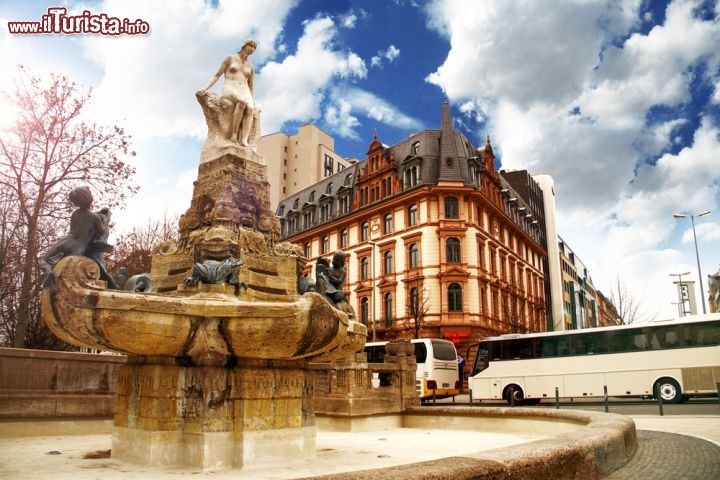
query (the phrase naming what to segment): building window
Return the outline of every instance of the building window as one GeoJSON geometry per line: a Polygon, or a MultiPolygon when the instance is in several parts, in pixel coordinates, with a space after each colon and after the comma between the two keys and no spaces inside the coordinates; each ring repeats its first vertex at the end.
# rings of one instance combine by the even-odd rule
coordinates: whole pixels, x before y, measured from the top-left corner
{"type": "Polygon", "coordinates": [[[367,241],[369,238],[369,224],[367,221],[363,223],[361,227],[361,241],[367,241]]]}
{"type": "Polygon", "coordinates": [[[315,201],[315,190],[311,191],[309,196],[308,201],[309,202],[311,203],[315,201]]]}
{"type": "Polygon", "coordinates": [[[326,154],[325,153],[324,160],[324,176],[326,177],[331,176],[334,172],[334,161],[332,157],[326,154]]]}
{"type": "Polygon", "coordinates": [[[347,174],[345,177],[344,181],[344,185],[349,186],[351,185],[352,179],[352,174],[347,174]]]}
{"type": "Polygon", "coordinates": [[[329,250],[329,239],[327,235],[324,235],[322,239],[321,250],[321,254],[327,254],[329,250]]]}
{"type": "Polygon", "coordinates": [[[416,186],[418,183],[418,165],[413,165],[415,166],[410,167],[405,170],[405,189],[410,188],[416,186]]]}
{"type": "Polygon", "coordinates": [[[458,199],[455,197],[447,197],[445,200],[445,218],[455,219],[459,218],[458,199]]]}
{"type": "Polygon", "coordinates": [[[418,248],[416,244],[411,244],[409,247],[409,267],[412,268],[418,268],[419,264],[419,253],[418,248]]]}
{"type": "Polygon", "coordinates": [[[458,263],[461,261],[460,248],[460,243],[459,239],[453,237],[447,239],[446,244],[446,258],[448,263],[458,263]]]}
{"type": "Polygon", "coordinates": [[[299,205],[299,198],[296,198],[293,203],[293,209],[296,210],[298,209],[299,205]]]}
{"type": "Polygon", "coordinates": [[[369,305],[368,298],[366,297],[362,297],[360,301],[360,318],[362,323],[366,325],[368,324],[369,314],[369,305]]]}
{"type": "Polygon", "coordinates": [[[460,285],[456,283],[453,283],[448,286],[448,311],[453,312],[462,312],[462,290],[460,285]]]}
{"type": "Polygon", "coordinates": [[[344,195],[338,199],[338,213],[339,215],[343,215],[349,212],[349,195],[344,195]]]}
{"type": "Polygon", "coordinates": [[[389,250],[384,253],[383,264],[384,262],[384,275],[388,275],[393,273],[393,256],[392,251],[389,250]]]}
{"type": "Polygon", "coordinates": [[[385,234],[389,234],[393,231],[392,227],[392,223],[393,217],[392,219],[392,214],[386,214],[384,217],[384,232],[385,234]]]}
{"type": "Polygon", "coordinates": [[[305,258],[311,258],[311,245],[308,241],[304,246],[304,254],[305,258]]]}
{"type": "Polygon", "coordinates": [[[348,233],[347,229],[343,229],[341,232],[340,237],[340,244],[341,248],[346,248],[348,245],[348,233]]]}
{"type": "Polygon", "coordinates": [[[331,182],[327,185],[325,193],[329,195],[332,194],[333,184],[332,182],[331,182]]]}
{"type": "Polygon", "coordinates": [[[418,205],[414,204],[409,207],[408,208],[408,225],[411,226],[417,225],[417,206],[418,205]]]}
{"type": "Polygon", "coordinates": [[[393,298],[391,293],[386,293],[384,296],[384,309],[385,323],[386,327],[391,327],[393,318],[393,298]]]}
{"type": "Polygon", "coordinates": [[[418,155],[420,150],[420,141],[414,141],[411,147],[411,155],[418,155]]]}
{"type": "Polygon", "coordinates": [[[410,313],[413,318],[418,318],[420,313],[420,302],[419,291],[417,287],[413,287],[410,292],[410,309],[411,309],[410,313]]]}
{"type": "Polygon", "coordinates": [[[370,274],[369,273],[369,262],[368,257],[362,257],[360,261],[360,266],[361,280],[365,280],[369,278],[370,274]]]}

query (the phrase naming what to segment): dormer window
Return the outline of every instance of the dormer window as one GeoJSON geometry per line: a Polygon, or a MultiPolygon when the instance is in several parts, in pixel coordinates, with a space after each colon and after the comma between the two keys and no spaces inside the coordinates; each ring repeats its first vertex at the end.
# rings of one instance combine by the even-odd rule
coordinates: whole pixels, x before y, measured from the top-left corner
{"type": "Polygon", "coordinates": [[[411,147],[411,155],[419,155],[420,149],[420,141],[414,141],[411,147]]]}

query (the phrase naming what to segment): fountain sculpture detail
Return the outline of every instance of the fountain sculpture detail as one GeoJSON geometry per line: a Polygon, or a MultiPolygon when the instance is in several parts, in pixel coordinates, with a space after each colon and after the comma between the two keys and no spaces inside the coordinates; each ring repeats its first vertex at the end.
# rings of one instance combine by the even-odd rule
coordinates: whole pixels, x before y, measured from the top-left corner
{"type": "Polygon", "coordinates": [[[309,360],[341,360],[363,349],[367,332],[346,302],[336,304],[320,292],[298,292],[298,276],[307,262],[294,245],[276,243],[279,224],[270,207],[266,163],[253,147],[259,134],[259,113],[256,108],[248,147],[228,140],[216,129],[231,123],[231,100],[203,90],[196,93],[209,127],[190,207],[180,220],[180,239],[157,246],[150,274],[154,291],[149,293],[116,290],[100,279],[103,269],[97,260],[83,256],[66,256],[56,263],[42,296],[43,317],[53,332],[65,341],[82,346],[127,354],[128,361],[119,374],[112,456],[120,460],[155,466],[188,466],[207,470],[245,467],[314,456],[316,431],[309,360]],[[214,281],[198,273],[223,264],[227,267],[214,281]]]}

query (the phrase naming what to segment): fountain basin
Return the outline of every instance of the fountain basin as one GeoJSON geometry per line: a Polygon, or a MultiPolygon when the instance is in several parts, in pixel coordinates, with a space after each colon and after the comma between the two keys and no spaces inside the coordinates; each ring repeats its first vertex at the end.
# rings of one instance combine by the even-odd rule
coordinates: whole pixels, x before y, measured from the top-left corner
{"type": "MultiPolygon", "coordinates": [[[[340,479],[414,479],[432,478],[455,479],[486,478],[501,479],[591,479],[600,478],[625,464],[636,448],[635,424],[632,420],[621,415],[573,410],[552,410],[535,408],[455,407],[424,407],[413,409],[402,415],[375,415],[351,420],[318,415],[317,455],[310,458],[279,462],[270,466],[213,472],[211,477],[220,480],[236,478],[238,474],[247,479],[335,478],[340,479]]],[[[182,477],[198,478],[202,473],[195,469],[141,467],[112,459],[89,461],[81,458],[85,453],[109,447],[111,422],[107,421],[104,427],[93,435],[68,438],[68,451],[63,450],[64,472],[75,478],[93,478],[99,472],[109,480],[120,479],[139,472],[152,473],[152,478],[167,479],[182,477]]],[[[14,434],[22,437],[32,431],[37,435],[67,435],[67,422],[44,421],[39,429],[19,428],[24,422],[18,422],[14,434]],[[53,423],[61,424],[63,428],[53,429],[53,423]]],[[[58,449],[63,445],[56,438],[47,437],[40,439],[18,438],[13,441],[29,456],[33,448],[58,449]]],[[[34,469],[15,470],[16,478],[36,478],[44,465],[36,465],[34,469]]],[[[1,438],[13,435],[8,423],[0,422],[0,445],[8,441],[1,438]]],[[[45,455],[37,455],[44,462],[52,459],[45,455]]]]}

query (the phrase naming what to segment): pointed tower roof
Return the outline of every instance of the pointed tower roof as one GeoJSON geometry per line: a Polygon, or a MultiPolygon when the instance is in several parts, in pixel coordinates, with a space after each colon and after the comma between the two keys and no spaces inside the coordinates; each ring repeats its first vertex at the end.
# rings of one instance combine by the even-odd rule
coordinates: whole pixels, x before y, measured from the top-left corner
{"type": "Polygon", "coordinates": [[[441,127],[439,169],[440,174],[438,180],[453,181],[462,181],[458,152],[454,130],[452,124],[452,119],[448,100],[447,97],[443,103],[442,110],[441,127]]]}

